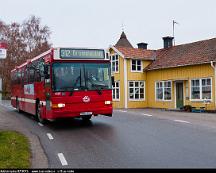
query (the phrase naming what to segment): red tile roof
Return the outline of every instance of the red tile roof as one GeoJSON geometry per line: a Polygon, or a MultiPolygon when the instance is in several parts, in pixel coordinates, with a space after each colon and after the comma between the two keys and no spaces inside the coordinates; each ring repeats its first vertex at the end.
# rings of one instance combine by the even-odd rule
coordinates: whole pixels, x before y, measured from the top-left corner
{"type": "Polygon", "coordinates": [[[123,47],[119,47],[115,46],[116,49],[123,54],[125,58],[136,59],[150,60],[154,60],[156,56],[156,52],[152,50],[147,50],[135,48],[123,47]]]}
{"type": "Polygon", "coordinates": [[[180,66],[195,65],[209,63],[212,61],[216,61],[216,38],[212,38],[214,39],[205,40],[192,43],[175,46],[170,48],[157,50],[156,55],[156,60],[151,64],[147,67],[147,70],[151,70],[158,69],[176,67],[180,66]]]}

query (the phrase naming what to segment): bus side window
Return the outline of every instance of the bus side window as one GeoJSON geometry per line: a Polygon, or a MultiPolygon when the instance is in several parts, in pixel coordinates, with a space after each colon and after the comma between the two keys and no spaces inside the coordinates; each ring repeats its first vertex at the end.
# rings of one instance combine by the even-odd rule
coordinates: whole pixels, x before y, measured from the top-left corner
{"type": "Polygon", "coordinates": [[[21,70],[18,70],[17,73],[17,84],[20,84],[21,82],[21,70]]]}
{"type": "MultiPolygon", "coordinates": [[[[45,64],[44,67],[44,75],[45,79],[50,79],[50,65],[49,64],[45,64]]],[[[72,75],[71,70],[70,72],[71,74],[69,75],[72,75]]]]}
{"type": "Polygon", "coordinates": [[[30,80],[29,69],[30,68],[27,68],[27,82],[28,84],[30,80]]]}
{"type": "Polygon", "coordinates": [[[24,69],[22,67],[21,74],[21,84],[24,85],[24,69]]]}
{"type": "Polygon", "coordinates": [[[27,83],[28,83],[28,73],[27,68],[25,68],[24,75],[24,84],[27,83]]]}
{"type": "Polygon", "coordinates": [[[39,71],[40,77],[40,81],[44,81],[44,62],[45,61],[41,60],[39,62],[39,71]]]}
{"type": "Polygon", "coordinates": [[[34,81],[36,82],[40,82],[40,75],[39,66],[39,62],[37,59],[35,62],[35,77],[34,81]]]}
{"type": "Polygon", "coordinates": [[[34,82],[35,74],[35,70],[32,68],[30,68],[29,71],[29,82],[34,82]]]}
{"type": "Polygon", "coordinates": [[[17,84],[17,71],[15,71],[14,78],[14,83],[17,84]]]}

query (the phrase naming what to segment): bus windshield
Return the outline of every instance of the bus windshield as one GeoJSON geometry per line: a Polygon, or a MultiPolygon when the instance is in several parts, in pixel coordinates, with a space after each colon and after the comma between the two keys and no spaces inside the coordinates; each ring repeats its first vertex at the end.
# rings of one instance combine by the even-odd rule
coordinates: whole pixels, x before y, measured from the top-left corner
{"type": "Polygon", "coordinates": [[[54,63],[52,67],[53,79],[52,86],[53,90],[57,92],[61,91],[92,90],[96,90],[111,89],[111,77],[110,64],[106,63],[103,64],[99,63],[71,63],[66,62],[68,63],[54,63]]]}

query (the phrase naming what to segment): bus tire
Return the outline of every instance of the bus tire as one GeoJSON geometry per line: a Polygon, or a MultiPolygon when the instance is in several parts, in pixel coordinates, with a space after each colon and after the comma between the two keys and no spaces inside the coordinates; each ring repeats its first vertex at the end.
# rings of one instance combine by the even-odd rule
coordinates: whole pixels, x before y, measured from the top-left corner
{"type": "Polygon", "coordinates": [[[36,117],[37,121],[44,124],[46,122],[45,119],[44,120],[41,116],[41,108],[40,103],[37,103],[36,108],[36,117]]]}
{"type": "Polygon", "coordinates": [[[16,108],[18,112],[19,113],[23,112],[21,111],[18,99],[16,101],[16,108]]]}
{"type": "Polygon", "coordinates": [[[87,116],[83,116],[81,117],[83,122],[89,122],[91,119],[92,115],[85,115],[87,116]]]}

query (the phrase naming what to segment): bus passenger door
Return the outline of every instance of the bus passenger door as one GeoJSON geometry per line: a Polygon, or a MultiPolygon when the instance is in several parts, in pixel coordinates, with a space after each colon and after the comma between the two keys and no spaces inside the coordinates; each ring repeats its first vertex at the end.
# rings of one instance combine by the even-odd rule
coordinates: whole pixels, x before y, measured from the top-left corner
{"type": "Polygon", "coordinates": [[[46,113],[48,113],[49,115],[49,111],[51,110],[51,87],[50,72],[50,64],[44,64],[44,83],[45,93],[46,109],[46,113]]]}

